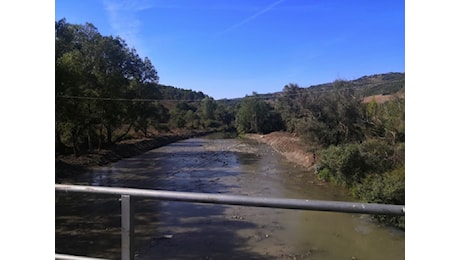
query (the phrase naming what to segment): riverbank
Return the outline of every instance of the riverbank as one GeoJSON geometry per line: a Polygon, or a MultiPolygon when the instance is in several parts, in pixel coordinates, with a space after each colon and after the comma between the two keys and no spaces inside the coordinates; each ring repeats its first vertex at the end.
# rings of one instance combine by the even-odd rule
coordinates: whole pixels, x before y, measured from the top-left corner
{"type": "Polygon", "coordinates": [[[244,137],[250,139],[256,140],[263,143],[269,144],[275,150],[284,156],[287,160],[302,166],[310,170],[314,168],[313,167],[315,162],[313,154],[305,151],[304,145],[302,145],[299,137],[296,137],[289,133],[278,131],[263,135],[257,134],[245,134],[244,137]]]}
{"type": "MultiPolygon", "coordinates": [[[[151,138],[141,138],[126,140],[116,144],[107,149],[96,150],[90,153],[83,154],[77,157],[71,154],[67,155],[57,155],[55,159],[55,179],[56,183],[70,176],[83,172],[92,167],[105,165],[112,162],[142,154],[150,150],[182,140],[194,137],[202,136],[214,132],[212,131],[183,131],[181,132],[157,134],[151,138]]],[[[255,134],[245,134],[244,138],[252,139],[264,143],[268,144],[275,150],[284,156],[287,160],[311,170],[314,164],[313,154],[306,152],[299,138],[285,132],[273,132],[265,135],[255,134]]]]}
{"type": "Polygon", "coordinates": [[[206,135],[215,131],[183,131],[179,132],[158,134],[150,138],[140,138],[125,140],[111,146],[110,148],[92,151],[92,152],[83,154],[77,157],[72,154],[58,155],[55,158],[55,179],[56,183],[65,178],[73,175],[81,173],[92,167],[105,165],[109,163],[118,161],[124,158],[128,158],[142,154],[150,150],[185,139],[206,135]]]}

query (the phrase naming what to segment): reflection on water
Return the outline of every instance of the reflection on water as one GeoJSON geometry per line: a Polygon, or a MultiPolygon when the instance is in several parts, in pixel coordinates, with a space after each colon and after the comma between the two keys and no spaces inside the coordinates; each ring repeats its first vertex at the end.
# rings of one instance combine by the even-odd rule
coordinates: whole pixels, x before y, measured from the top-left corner
{"type": "MultiPolygon", "coordinates": [[[[367,215],[263,208],[156,201],[149,199],[136,199],[136,259],[346,259],[404,259],[404,232],[377,226],[367,215]]],[[[182,141],[157,149],[152,150],[140,156],[97,168],[83,176],[79,183],[101,186],[112,186],[167,190],[246,195],[258,197],[276,197],[350,201],[354,200],[345,189],[318,182],[313,174],[288,162],[268,146],[250,140],[224,139],[213,136],[209,138],[195,138],[182,141]]],[[[89,206],[72,195],[72,200],[59,198],[56,203],[56,243],[56,252],[69,253],[75,252],[70,241],[75,240],[74,244],[83,247],[85,243],[77,242],[89,238],[80,232],[79,237],[71,232],[88,231],[84,226],[86,222],[96,219],[102,223],[92,225],[92,232],[97,234],[99,226],[111,231],[108,237],[98,233],[98,249],[86,243],[90,250],[84,250],[91,256],[119,258],[119,241],[109,246],[117,230],[114,226],[103,222],[103,215],[108,213],[113,224],[113,217],[119,216],[119,202],[113,203],[114,199],[92,199],[89,206]],[[82,220],[82,212],[100,211],[102,215],[82,220]]],[[[95,195],[85,195],[87,199],[95,195]]]]}

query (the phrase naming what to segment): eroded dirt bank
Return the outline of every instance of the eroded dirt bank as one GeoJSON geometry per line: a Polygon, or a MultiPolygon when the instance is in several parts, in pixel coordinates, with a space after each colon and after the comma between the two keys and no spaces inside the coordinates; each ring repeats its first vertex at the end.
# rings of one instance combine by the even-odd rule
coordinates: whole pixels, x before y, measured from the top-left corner
{"type": "Polygon", "coordinates": [[[265,135],[255,134],[245,134],[245,137],[251,139],[256,140],[259,142],[268,144],[275,150],[281,154],[289,161],[305,167],[309,169],[313,168],[314,162],[314,158],[313,154],[305,151],[305,147],[301,144],[299,136],[298,138],[289,133],[285,132],[273,132],[265,135]]]}

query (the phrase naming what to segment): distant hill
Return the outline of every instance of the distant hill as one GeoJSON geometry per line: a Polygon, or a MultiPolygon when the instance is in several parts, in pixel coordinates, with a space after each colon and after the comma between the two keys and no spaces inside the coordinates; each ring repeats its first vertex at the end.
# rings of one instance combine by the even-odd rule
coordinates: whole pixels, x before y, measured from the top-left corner
{"type": "MultiPolygon", "coordinates": [[[[404,90],[405,82],[405,73],[398,73],[390,72],[392,73],[378,74],[368,76],[364,76],[354,80],[349,81],[358,93],[362,95],[363,97],[375,95],[387,95],[396,93],[404,90]]],[[[323,84],[311,86],[310,85],[309,89],[328,89],[332,88],[332,82],[330,83],[323,84]]]]}
{"type": "MultiPolygon", "coordinates": [[[[355,89],[356,93],[364,98],[374,96],[381,97],[385,97],[378,100],[386,100],[387,96],[398,93],[398,96],[403,96],[405,85],[405,73],[389,72],[391,73],[378,74],[361,77],[357,79],[348,81],[355,89]]],[[[310,86],[308,87],[304,87],[305,90],[310,90],[327,91],[333,88],[333,82],[310,86]]],[[[283,92],[276,92],[274,93],[260,94],[256,95],[259,99],[263,99],[267,101],[272,101],[283,92]]],[[[230,105],[236,103],[243,98],[237,98],[235,99],[221,99],[220,102],[230,105]]],[[[370,99],[368,98],[364,100],[370,99]]]]}

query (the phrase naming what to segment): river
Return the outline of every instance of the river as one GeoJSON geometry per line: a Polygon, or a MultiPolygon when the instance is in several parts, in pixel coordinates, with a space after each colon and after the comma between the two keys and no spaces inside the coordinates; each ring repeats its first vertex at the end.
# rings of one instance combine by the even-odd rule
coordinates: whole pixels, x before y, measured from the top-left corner
{"type": "MultiPolygon", "coordinates": [[[[372,222],[368,215],[342,213],[218,205],[178,202],[156,201],[149,199],[136,199],[135,204],[136,259],[361,259],[385,260],[404,259],[405,251],[405,231],[380,226],[372,222]]],[[[209,193],[319,200],[354,201],[344,188],[316,181],[314,174],[289,162],[270,147],[252,140],[225,138],[215,135],[204,137],[187,139],[148,152],[142,155],[97,168],[63,183],[209,193]]],[[[55,253],[120,259],[120,197],[105,195],[56,192],[56,222],[55,253]]]]}

